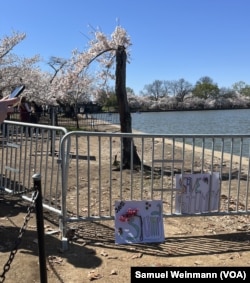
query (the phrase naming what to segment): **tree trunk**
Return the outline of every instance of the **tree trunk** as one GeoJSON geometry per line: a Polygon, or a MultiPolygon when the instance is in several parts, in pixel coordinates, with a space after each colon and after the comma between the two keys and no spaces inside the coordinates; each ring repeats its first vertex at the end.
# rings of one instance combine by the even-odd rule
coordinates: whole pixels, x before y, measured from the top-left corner
{"type": "MultiPolygon", "coordinates": [[[[126,52],[124,46],[118,46],[116,53],[116,77],[115,90],[118,104],[118,108],[120,116],[120,125],[122,133],[132,133],[132,120],[127,98],[126,85],[126,61],[127,57],[126,52]]],[[[134,143],[132,138],[123,138],[123,150],[122,161],[121,159],[123,169],[131,169],[131,165],[136,167],[141,165],[141,161],[136,150],[134,143]],[[132,146],[133,150],[131,153],[131,147],[132,146]]]]}

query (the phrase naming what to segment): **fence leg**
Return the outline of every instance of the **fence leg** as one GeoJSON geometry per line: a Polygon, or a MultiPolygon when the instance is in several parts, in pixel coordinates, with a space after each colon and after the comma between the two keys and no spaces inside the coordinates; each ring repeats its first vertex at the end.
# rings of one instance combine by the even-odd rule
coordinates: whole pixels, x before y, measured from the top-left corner
{"type": "Polygon", "coordinates": [[[47,274],[46,259],[45,254],[44,233],[44,228],[43,211],[42,200],[41,179],[41,175],[39,174],[35,174],[32,176],[34,183],[34,189],[38,191],[38,194],[35,205],[36,205],[36,213],[37,231],[38,237],[39,257],[40,277],[40,282],[43,283],[47,283],[47,274]]]}

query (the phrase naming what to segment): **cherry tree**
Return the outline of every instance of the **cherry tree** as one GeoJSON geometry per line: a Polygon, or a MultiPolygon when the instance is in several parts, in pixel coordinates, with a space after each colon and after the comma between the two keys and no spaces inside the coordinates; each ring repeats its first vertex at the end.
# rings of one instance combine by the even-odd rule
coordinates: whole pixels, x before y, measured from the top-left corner
{"type": "MultiPolygon", "coordinates": [[[[105,66],[108,71],[114,59],[116,59],[115,74],[115,91],[117,99],[118,104],[118,108],[120,116],[120,125],[122,133],[132,133],[132,122],[130,110],[128,102],[126,87],[126,66],[128,57],[127,56],[127,49],[131,46],[131,42],[126,30],[119,26],[117,26],[114,32],[111,36],[111,40],[109,40],[100,32],[96,34],[96,40],[93,47],[98,46],[98,42],[102,44],[98,47],[103,49],[102,52],[97,52],[96,57],[109,51],[108,57],[105,57],[103,61],[99,61],[105,66]]],[[[131,159],[133,166],[140,166],[141,162],[132,139],[127,137],[123,139],[123,153],[122,168],[127,169],[131,168],[131,159]],[[131,152],[131,142],[133,147],[133,152],[131,152]]]]}
{"type": "Polygon", "coordinates": [[[24,33],[16,32],[14,31],[11,36],[6,36],[0,40],[0,64],[2,65],[6,59],[6,57],[13,48],[23,40],[26,36],[26,34],[24,33]]]}
{"type": "Polygon", "coordinates": [[[92,87],[93,77],[89,75],[85,67],[80,73],[75,62],[75,56],[76,52],[74,50],[72,53],[72,57],[68,60],[56,57],[51,57],[49,62],[49,66],[53,69],[54,73],[51,78],[49,86],[50,100],[55,102],[51,102],[52,105],[56,103],[64,107],[66,105],[74,108],[74,112],[71,111],[70,114],[73,115],[76,120],[77,128],[79,128],[79,122],[77,112],[78,111],[77,106],[80,103],[89,101],[91,88],[92,87]]]}
{"type": "Polygon", "coordinates": [[[41,59],[39,55],[35,55],[30,58],[22,58],[14,54],[13,51],[14,47],[23,41],[26,37],[26,33],[13,32],[10,36],[6,36],[0,40],[0,74],[1,78],[0,85],[0,90],[3,96],[8,95],[12,89],[21,84],[25,84],[26,88],[24,93],[30,98],[34,99],[40,96],[41,85],[43,74],[37,65],[37,64],[41,59]]]}
{"type": "MultiPolygon", "coordinates": [[[[100,90],[103,91],[103,85],[107,83],[110,79],[115,79],[115,91],[118,103],[118,107],[120,116],[120,125],[122,133],[132,133],[132,123],[130,109],[128,103],[126,88],[126,65],[129,60],[129,49],[132,44],[126,30],[119,26],[117,26],[109,39],[104,33],[99,30],[92,31],[92,39],[88,42],[88,47],[85,51],[81,52],[77,50],[73,50],[71,59],[58,71],[57,76],[58,80],[55,84],[57,87],[57,92],[60,92],[65,95],[65,93],[70,91],[73,93],[81,86],[91,84],[91,80],[84,81],[82,85],[83,75],[92,64],[96,64],[100,66],[99,70],[95,75],[95,83],[98,84],[100,90]]],[[[133,166],[137,166],[141,165],[141,162],[131,138],[123,138],[123,153],[122,168],[131,168],[131,159],[133,159],[133,166]],[[133,151],[131,154],[131,142],[133,147],[133,151]]],[[[97,90],[94,94],[98,95],[98,88],[97,90]]]]}
{"type": "Polygon", "coordinates": [[[52,58],[49,64],[54,70],[54,74],[49,82],[52,86],[52,90],[51,94],[55,96],[57,100],[64,103],[75,104],[81,102],[85,102],[89,100],[89,95],[92,85],[94,78],[87,72],[87,68],[82,69],[80,72],[75,63],[75,53],[74,51],[72,57],[70,60],[66,60],[58,58],[52,58]]]}
{"type": "Polygon", "coordinates": [[[0,75],[1,79],[0,84],[0,90],[2,95],[5,96],[10,89],[15,86],[15,81],[13,85],[13,79],[19,78],[18,79],[19,81],[20,77],[16,75],[19,70],[18,69],[15,64],[18,58],[17,56],[12,56],[11,52],[15,46],[21,42],[26,36],[26,34],[25,33],[13,32],[11,35],[7,36],[7,35],[1,39],[0,40],[0,75]]]}

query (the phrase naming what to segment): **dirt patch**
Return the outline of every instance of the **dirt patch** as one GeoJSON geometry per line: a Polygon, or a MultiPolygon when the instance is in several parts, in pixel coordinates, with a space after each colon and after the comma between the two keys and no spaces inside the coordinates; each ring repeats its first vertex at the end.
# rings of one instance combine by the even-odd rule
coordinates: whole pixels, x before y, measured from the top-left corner
{"type": "MultiPolygon", "coordinates": [[[[45,240],[45,251],[47,266],[47,274],[48,282],[87,282],[94,279],[100,282],[130,282],[130,266],[246,266],[250,266],[250,221],[249,216],[193,217],[164,219],[165,242],[160,244],[115,245],[114,240],[114,229],[112,221],[98,222],[93,223],[89,222],[79,225],[72,238],[67,251],[62,252],[56,216],[50,213],[44,212],[45,240]]],[[[9,271],[5,273],[6,278],[5,282],[40,282],[39,258],[35,215],[33,212],[21,240],[21,242],[10,266],[9,271]]],[[[20,229],[23,225],[29,204],[19,200],[10,200],[1,198],[0,229],[0,261],[2,268],[9,259],[13,248],[20,234],[20,229]]]]}

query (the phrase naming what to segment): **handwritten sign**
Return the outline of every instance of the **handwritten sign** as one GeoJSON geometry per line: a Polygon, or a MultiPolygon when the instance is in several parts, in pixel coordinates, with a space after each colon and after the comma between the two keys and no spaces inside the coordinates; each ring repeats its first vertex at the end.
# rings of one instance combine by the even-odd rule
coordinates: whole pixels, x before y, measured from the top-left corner
{"type": "Polygon", "coordinates": [[[160,242],[164,242],[164,232],[162,212],[162,200],[153,200],[149,201],[115,201],[115,240],[116,244],[146,243],[160,242]]]}
{"type": "Polygon", "coordinates": [[[175,202],[175,209],[176,213],[187,214],[205,213],[207,212],[218,211],[219,207],[220,189],[220,182],[219,173],[216,172],[212,174],[208,173],[200,174],[176,174],[176,186],[177,190],[175,202]]]}

